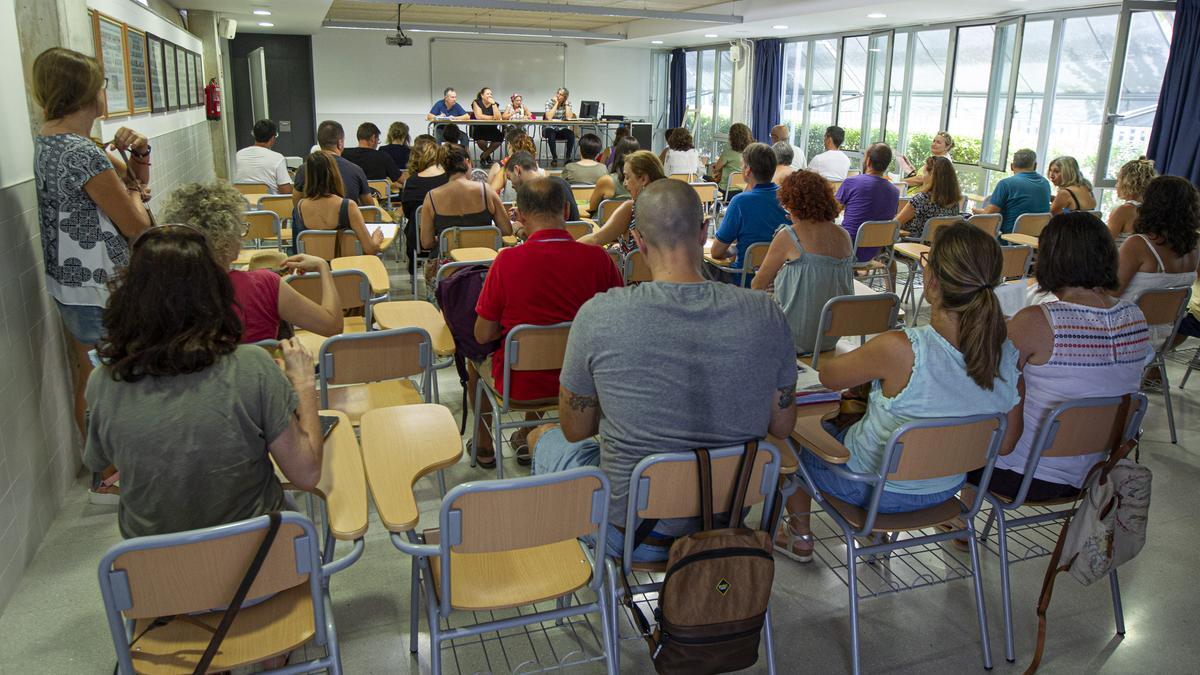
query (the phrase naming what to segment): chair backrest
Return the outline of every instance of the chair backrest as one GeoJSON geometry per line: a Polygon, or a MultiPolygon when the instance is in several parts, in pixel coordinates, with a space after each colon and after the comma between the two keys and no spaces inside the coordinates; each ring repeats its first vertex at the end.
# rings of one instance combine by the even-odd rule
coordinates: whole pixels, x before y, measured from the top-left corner
{"type": "Polygon", "coordinates": [[[622,199],[606,199],[601,201],[597,208],[596,220],[598,224],[603,225],[612,214],[623,202],[628,200],[622,199]]]}
{"type": "MultiPolygon", "coordinates": [[[[370,296],[370,286],[368,278],[362,271],[353,269],[332,271],[332,275],[342,310],[353,309],[366,306],[370,296]]],[[[282,280],[302,295],[316,303],[321,304],[321,283],[320,276],[315,274],[307,274],[302,276],[292,275],[286,277],[282,280]]]]}
{"type": "Polygon", "coordinates": [[[893,433],[888,442],[880,472],[888,480],[924,480],[956,475],[983,467],[989,460],[989,455],[998,452],[1006,421],[1004,413],[966,417],[920,420],[903,425],[893,433]]]}
{"type": "Polygon", "coordinates": [[[872,335],[888,331],[896,325],[900,304],[899,297],[893,293],[879,293],[867,295],[849,295],[839,296],[829,299],[822,309],[818,330],[818,346],[821,336],[835,337],[872,335]]]}
{"type": "Polygon", "coordinates": [[[584,221],[570,221],[566,223],[566,230],[572,237],[572,238],[577,240],[586,235],[591,233],[591,225],[584,221]]]}
{"type": "Polygon", "coordinates": [[[710,182],[694,182],[690,183],[696,192],[700,200],[703,205],[709,205],[718,199],[718,184],[710,182]]]}
{"type": "Polygon", "coordinates": [[[961,216],[941,216],[939,217],[932,217],[927,220],[921,236],[922,240],[928,243],[933,241],[937,231],[941,228],[964,221],[961,216]]]}
{"type": "Polygon", "coordinates": [[[269,194],[270,192],[269,188],[265,183],[247,182],[234,183],[234,186],[238,191],[244,195],[250,195],[269,194]]]}
{"type": "Polygon", "coordinates": [[[258,201],[258,210],[269,211],[276,213],[281,221],[289,221],[292,216],[294,205],[291,195],[271,195],[262,197],[258,201]]]}
{"type": "Polygon", "coordinates": [[[1146,291],[1138,298],[1137,305],[1143,314],[1148,325],[1155,325],[1172,323],[1178,321],[1186,307],[1191,291],[1190,286],[1177,286],[1168,288],[1152,289],[1146,291]]]}
{"type": "Polygon", "coordinates": [[[744,264],[743,268],[750,272],[755,272],[764,263],[771,242],[767,241],[765,242],[757,242],[749,246],[746,250],[744,264]]]}
{"type": "MultiPolygon", "coordinates": [[[[391,181],[387,179],[375,179],[367,181],[369,188],[375,190],[383,200],[389,199],[392,187],[391,181]]],[[[379,221],[370,221],[374,223],[379,221]]]]}
{"type": "Polygon", "coordinates": [[[625,255],[624,272],[624,283],[648,282],[653,280],[652,274],[644,254],[641,250],[635,250],[625,255]]]}
{"type": "Polygon", "coordinates": [[[245,212],[243,217],[247,225],[247,229],[242,240],[278,239],[280,235],[280,217],[275,212],[266,210],[252,210],[245,212]]]}
{"type": "MultiPolygon", "coordinates": [[[[898,201],[897,214],[903,211],[904,207],[910,203],[910,197],[901,196],[898,201]]],[[[903,194],[903,189],[900,193],[903,194]]]]}
{"type": "Polygon", "coordinates": [[[1052,216],[1052,213],[1026,213],[1017,217],[1014,227],[1014,233],[1038,237],[1043,229],[1049,222],[1052,216]]]}
{"type": "Polygon", "coordinates": [[[296,156],[285,156],[285,163],[288,169],[297,169],[303,165],[303,158],[296,156]]]}
{"type": "Polygon", "coordinates": [[[744,174],[740,172],[736,172],[730,175],[729,184],[729,188],[745,188],[747,184],[744,174]]]}
{"type": "Polygon", "coordinates": [[[300,232],[297,236],[297,244],[298,252],[316,256],[328,261],[335,259],[337,237],[341,237],[340,250],[342,256],[362,255],[362,248],[356,234],[351,230],[319,230],[311,229],[300,232]]]}
{"type": "Polygon", "coordinates": [[[686,173],[674,173],[667,177],[673,180],[677,180],[689,183],[693,182],[694,178],[695,178],[694,174],[686,173]]]}
{"type": "Polygon", "coordinates": [[[377,223],[384,222],[383,209],[378,206],[360,206],[359,210],[363,218],[365,223],[377,223]]]}
{"type": "Polygon", "coordinates": [[[1002,278],[1007,279],[1019,279],[1027,276],[1032,262],[1033,250],[1031,246],[1001,246],[1002,256],[1002,278]]]}
{"type": "Polygon", "coordinates": [[[443,257],[451,251],[461,248],[485,248],[498,251],[503,247],[502,233],[497,226],[481,226],[479,227],[452,227],[441,232],[439,236],[439,257],[443,257]]]}
{"type": "Polygon", "coordinates": [[[285,253],[281,251],[273,249],[268,249],[252,254],[247,267],[249,271],[264,269],[278,270],[282,268],[283,264],[287,257],[285,253]]]}
{"type": "Polygon", "coordinates": [[[571,322],[563,322],[545,326],[528,324],[523,324],[513,327],[505,337],[504,346],[505,351],[504,378],[502,395],[504,411],[507,411],[510,398],[511,373],[515,371],[546,370],[562,369],[571,322]]]}
{"type": "Polygon", "coordinates": [[[855,250],[862,248],[879,248],[893,245],[898,241],[900,225],[897,220],[886,220],[882,221],[867,221],[862,223],[856,233],[855,240],[855,250]]]}
{"type": "Polygon", "coordinates": [[[595,189],[595,185],[589,185],[577,184],[571,186],[572,198],[577,202],[589,202],[592,194],[595,189]]]}
{"type": "Polygon", "coordinates": [[[991,237],[997,237],[1002,223],[1002,215],[997,213],[995,214],[977,214],[970,216],[967,220],[968,223],[977,227],[988,233],[991,237]]]}
{"type": "MultiPolygon", "coordinates": [[[[419,326],[337,335],[328,338],[322,344],[318,360],[318,373],[322,407],[328,408],[328,386],[333,385],[359,384],[432,374],[432,343],[429,334],[419,326]]],[[[425,399],[430,396],[430,381],[425,377],[425,399]]]]}

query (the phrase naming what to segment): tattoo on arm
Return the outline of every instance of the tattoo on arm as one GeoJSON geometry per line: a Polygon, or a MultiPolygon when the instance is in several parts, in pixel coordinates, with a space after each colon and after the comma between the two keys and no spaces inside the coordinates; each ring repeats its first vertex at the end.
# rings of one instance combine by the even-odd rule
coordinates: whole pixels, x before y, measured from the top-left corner
{"type": "Polygon", "coordinates": [[[590,408],[598,408],[599,404],[598,397],[592,396],[583,396],[572,394],[568,400],[568,405],[573,411],[580,412],[584,412],[590,408]]]}
{"type": "Polygon", "coordinates": [[[779,409],[783,410],[794,404],[795,400],[795,385],[791,385],[789,386],[776,389],[779,393],[778,404],[779,409]]]}

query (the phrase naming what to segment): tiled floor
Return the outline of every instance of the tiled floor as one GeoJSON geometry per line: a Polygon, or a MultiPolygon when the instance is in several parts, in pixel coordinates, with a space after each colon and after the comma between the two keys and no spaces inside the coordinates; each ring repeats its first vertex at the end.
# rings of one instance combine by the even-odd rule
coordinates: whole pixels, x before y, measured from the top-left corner
{"type": "MultiPolygon", "coordinates": [[[[1179,443],[1170,445],[1161,400],[1153,397],[1142,448],[1142,462],[1155,472],[1148,545],[1139,557],[1121,569],[1127,636],[1115,638],[1107,583],[1084,588],[1066,575],[1059,578],[1050,614],[1048,645],[1042,671],[1049,673],[1195,673],[1200,656],[1200,586],[1193,577],[1199,560],[1196,489],[1200,482],[1200,384],[1192,383],[1189,391],[1174,390],[1179,443]]],[[[17,592],[0,617],[0,673],[107,674],[115,661],[97,587],[96,564],[107,547],[119,540],[113,507],[90,506],[82,480],[61,510],[17,592]]],[[[863,668],[868,672],[978,672],[982,668],[970,581],[958,580],[860,602],[863,668]]],[[[334,610],[347,674],[428,672],[428,641],[423,619],[419,657],[408,653],[409,559],[394,548],[374,514],[362,559],[332,579],[334,610]]],[[[843,672],[849,670],[849,629],[846,586],[821,560],[803,566],[780,557],[777,561],[773,605],[777,665],[781,672],[843,672]]],[[[1022,673],[1031,655],[1036,627],[1034,609],[1045,565],[1045,557],[1013,567],[1018,662],[1005,663],[997,559],[985,551],[982,564],[996,673],[1022,673]]],[[[533,664],[518,664],[530,649],[537,649],[545,667],[553,658],[543,643],[522,635],[489,644],[486,656],[475,647],[444,654],[444,672],[535,671],[533,664]]],[[[644,645],[622,622],[621,672],[652,673],[644,645]]],[[[457,416],[460,412],[458,381],[452,369],[440,371],[442,400],[457,416]]],[[[431,522],[438,496],[435,481],[424,480],[417,486],[426,525],[431,522]]],[[[448,471],[447,484],[492,476],[462,463],[448,471]]],[[[563,628],[546,627],[558,658],[563,658],[563,628]]],[[[576,672],[600,672],[599,663],[572,669],[576,672]]],[[[396,275],[392,287],[404,289],[407,278],[396,275]]],[[[1171,376],[1177,382],[1183,369],[1172,365],[1171,376]]],[[[513,474],[524,472],[512,463],[513,474]]]]}

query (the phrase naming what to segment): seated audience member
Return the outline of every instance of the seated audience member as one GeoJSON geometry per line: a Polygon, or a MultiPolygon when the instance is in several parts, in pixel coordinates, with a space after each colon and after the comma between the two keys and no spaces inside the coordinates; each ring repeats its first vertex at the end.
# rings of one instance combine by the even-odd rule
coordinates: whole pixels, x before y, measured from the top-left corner
{"type": "MultiPolygon", "coordinates": [[[[796,369],[791,338],[782,313],[766,294],[705,280],[701,273],[705,230],[702,206],[694,189],[681,181],[661,180],[647,187],[640,198],[641,223],[635,234],[655,281],[599,294],[581,307],[571,330],[560,381],[559,406],[562,426],[542,427],[530,435],[534,446],[534,473],[539,475],[584,466],[601,466],[612,483],[609,521],[624,529],[630,474],[639,461],[652,454],[731,446],[772,435],[785,438],[794,426],[796,369]],[[727,381],[696,377],[715,363],[737,363],[740,383],[737,395],[731,397],[727,381]]],[[[635,561],[665,561],[671,540],[699,528],[695,518],[658,521],[648,539],[634,550],[635,561]]],[[[606,554],[621,556],[623,534],[610,526],[606,554]]]]}
{"type": "Polygon", "coordinates": [[[737,244],[736,258],[730,267],[739,269],[748,264],[746,253],[751,245],[761,242],[770,242],[778,229],[789,221],[788,215],[777,198],[780,187],[771,181],[776,169],[776,154],[770,147],[761,143],[750,143],[743,153],[743,174],[747,187],[731,199],[726,209],[712,245],[711,256],[717,260],[728,257],[732,245],[737,244]]]}
{"type": "MultiPolygon", "coordinates": [[[[435,103],[425,117],[427,121],[437,120],[460,121],[470,120],[470,114],[457,103],[457,94],[455,89],[451,87],[444,88],[443,98],[435,103]]],[[[444,135],[450,129],[459,130],[455,124],[439,124],[434,127],[434,135],[439,143],[449,140],[444,135]]],[[[461,143],[460,133],[450,142],[461,143]]]]}
{"type": "MultiPolygon", "coordinates": [[[[752,281],[752,289],[767,290],[774,284],[774,300],[780,304],[789,325],[797,354],[810,354],[814,348],[821,311],[828,300],[841,295],[854,295],[853,243],[844,229],[834,222],[839,210],[831,184],[822,177],[809,170],[801,170],[789,176],[778,191],[778,200],[788,214],[792,225],[780,229],[772,240],[765,260],[752,281]]],[[[838,338],[823,337],[819,349],[827,352],[835,347],[838,338]]]]}
{"type": "Polygon", "coordinates": [[[607,167],[596,160],[602,148],[602,142],[596,134],[586,133],[579,138],[578,146],[581,160],[567,164],[561,173],[561,177],[571,185],[595,185],[600,178],[608,174],[607,167]]]}
{"type": "MultiPolygon", "coordinates": [[[[522,182],[518,189],[517,206],[522,228],[529,234],[526,243],[502,250],[492,264],[476,307],[475,337],[481,343],[503,338],[515,326],[523,324],[547,325],[573,320],[580,306],[596,294],[622,285],[621,275],[603,250],[575,242],[566,231],[564,219],[571,193],[560,182],[541,177],[522,182]]],[[[515,400],[551,399],[557,395],[559,383],[558,370],[515,371],[509,393],[515,400]]],[[[489,362],[472,365],[468,392],[474,397],[477,368],[490,368],[497,390],[503,389],[504,348],[502,343],[489,362]]],[[[474,436],[479,463],[486,468],[494,467],[495,457],[490,434],[477,429],[474,436]]],[[[524,441],[528,428],[515,433],[513,444],[519,461],[528,464],[528,449],[524,441]]],[[[485,414],[490,412],[490,405],[484,399],[478,402],[485,414]]],[[[536,419],[536,413],[531,413],[526,419],[536,419]]]]}
{"type": "Polygon", "coordinates": [[[771,181],[777,185],[782,185],[783,181],[790,175],[798,170],[792,166],[794,157],[794,152],[793,147],[785,141],[775,142],[771,147],[776,156],[777,162],[777,166],[771,181]]]}
{"type": "MultiPolygon", "coordinates": [[[[1018,403],[1018,349],[1007,339],[1004,318],[993,288],[1001,282],[1002,256],[996,240],[977,227],[961,223],[940,230],[924,270],[927,296],[933,306],[930,324],[882,333],[855,351],[821,360],[820,383],[834,390],[870,386],[866,416],[844,430],[826,427],[851,452],[846,468],[859,473],[878,472],[889,437],[905,423],[921,419],[1007,413],[1011,419],[1018,403]]],[[[888,481],[879,502],[879,513],[909,512],[936,505],[956,495],[965,477],[961,475],[926,480],[888,481]]],[[[787,500],[787,512],[776,542],[778,550],[803,563],[812,559],[813,541],[810,524],[811,498],[805,484],[787,500]]],[[[872,496],[865,484],[844,479],[809,451],[803,451],[800,458],[814,484],[822,493],[866,509],[872,496]]]]}
{"type": "Polygon", "coordinates": [[[368,180],[384,180],[399,181],[402,171],[396,164],[390,155],[378,149],[379,145],[381,132],[375,124],[367,122],[360,125],[356,132],[358,147],[346,148],[341,155],[346,159],[362,168],[368,180]]]}
{"type": "Polygon", "coordinates": [[[613,171],[615,146],[623,139],[630,137],[631,131],[628,125],[622,124],[617,127],[614,133],[611,145],[602,152],[598,159],[602,163],[608,167],[610,173],[613,171]]]}
{"type": "MultiPolygon", "coordinates": [[[[1134,305],[1147,290],[1191,285],[1197,279],[1197,268],[1200,263],[1200,230],[1200,192],[1186,179],[1174,176],[1158,176],[1145,189],[1144,200],[1134,225],[1134,232],[1120,248],[1118,260],[1118,284],[1114,294],[1134,305]]],[[[1158,350],[1169,337],[1173,326],[1168,323],[1149,326],[1151,347],[1158,350]]]]}
{"type": "MultiPolygon", "coordinates": [[[[503,201],[513,201],[515,197],[515,188],[510,190],[505,177],[505,169],[512,155],[523,151],[535,157],[537,156],[537,146],[531,137],[525,132],[518,128],[510,128],[506,137],[507,150],[509,154],[498,162],[492,164],[489,169],[488,182],[493,191],[502,196],[503,201]]],[[[540,168],[539,173],[545,173],[540,168]]]]}
{"type": "Polygon", "coordinates": [[[444,168],[448,178],[447,183],[429,191],[424,198],[422,221],[420,225],[420,240],[423,249],[430,250],[436,249],[441,233],[447,229],[457,227],[497,226],[504,235],[512,234],[508,214],[497,195],[483,184],[471,179],[472,164],[467,150],[455,145],[444,146],[444,168]]]}
{"type": "Polygon", "coordinates": [[[405,216],[405,239],[406,249],[411,261],[419,241],[419,234],[416,228],[417,210],[424,202],[426,196],[429,191],[446,184],[449,178],[443,166],[446,151],[431,135],[423,134],[415,139],[404,181],[404,187],[401,194],[401,203],[405,216]]]}
{"type": "Polygon", "coordinates": [[[1083,211],[1096,209],[1096,202],[1092,193],[1092,185],[1082,174],[1075,158],[1068,156],[1060,156],[1051,161],[1048,167],[1047,176],[1052,185],[1058,189],[1051,203],[1050,210],[1055,215],[1069,211],[1083,211]]]}
{"type": "Polygon", "coordinates": [[[443,144],[460,145],[466,148],[466,143],[467,137],[458,126],[449,125],[443,131],[443,144]]]}
{"type": "Polygon", "coordinates": [[[962,195],[956,171],[951,161],[945,157],[931,156],[926,159],[922,174],[923,184],[920,191],[913,195],[899,212],[895,218],[908,233],[908,238],[921,239],[926,224],[930,218],[957,216],[962,216],[962,195]]]}
{"type": "Polygon", "coordinates": [[[808,164],[808,169],[831,181],[844,181],[847,177],[851,162],[848,156],[840,150],[845,138],[845,132],[841,127],[831,126],[826,129],[824,137],[824,143],[825,151],[813,157],[808,164]]]}
{"type": "Polygon", "coordinates": [[[1124,242],[1134,231],[1134,226],[1145,190],[1151,181],[1158,175],[1154,167],[1154,162],[1143,157],[1125,163],[1118,172],[1116,186],[1117,198],[1123,201],[1109,212],[1107,226],[1119,249],[1124,242]]]}
{"type": "Polygon", "coordinates": [[[749,144],[753,142],[753,137],[750,129],[747,125],[740,123],[734,123],[730,128],[728,135],[728,145],[723,151],[711,167],[711,173],[721,190],[725,192],[729,192],[729,183],[731,175],[742,172],[742,153],[749,144]]]}
{"type": "MultiPolygon", "coordinates": [[[[525,182],[544,177],[560,185],[570,197],[568,200],[566,217],[567,221],[578,221],[580,217],[578,206],[573,197],[570,184],[560,176],[545,176],[530,153],[522,151],[511,156],[505,168],[505,175],[514,190],[518,191],[525,182]]],[[[514,224],[514,233],[518,236],[524,238],[526,234],[519,224],[514,224]]]]}
{"type": "MultiPolygon", "coordinates": [[[[480,161],[481,165],[488,166],[493,162],[492,153],[501,147],[503,133],[498,125],[472,125],[471,134],[481,152],[480,161]]],[[[475,120],[492,120],[499,121],[505,119],[499,104],[495,100],[492,90],[488,87],[484,87],[478,93],[476,98],[472,103],[472,114],[475,120]]]]}
{"type": "Polygon", "coordinates": [[[681,127],[669,131],[666,137],[667,145],[659,156],[664,166],[664,170],[667,175],[685,174],[697,177],[703,176],[704,170],[704,165],[694,144],[692,136],[688,129],[681,127]]]}
{"type": "Polygon", "coordinates": [[[928,161],[931,157],[942,158],[953,161],[949,154],[951,149],[955,146],[954,140],[948,132],[939,131],[931,141],[931,153],[919,168],[914,166],[908,157],[903,155],[899,156],[899,166],[905,175],[903,181],[908,185],[907,196],[914,196],[923,189],[925,182],[925,173],[930,166],[928,161]]]}
{"type": "MultiPolygon", "coordinates": [[[[786,144],[790,149],[792,158],[786,164],[794,171],[798,171],[806,168],[807,164],[804,150],[790,143],[791,134],[789,128],[784,125],[780,124],[775,126],[771,129],[770,136],[772,146],[774,147],[781,143],[786,144]]],[[[777,155],[780,149],[776,147],[777,155]]]]}
{"type": "Polygon", "coordinates": [[[1021,149],[1014,152],[1010,167],[1012,175],[999,181],[988,198],[985,207],[972,209],[972,213],[1002,213],[1001,233],[1010,233],[1014,231],[1017,218],[1025,213],[1044,213],[1048,211],[1051,198],[1049,182],[1037,172],[1036,154],[1033,150],[1021,149]]]}
{"type": "MultiPolygon", "coordinates": [[[[308,155],[302,168],[308,175],[308,183],[303,191],[304,196],[295,205],[292,216],[293,250],[299,250],[299,234],[307,230],[352,230],[356,236],[364,255],[373,255],[379,252],[383,239],[381,228],[369,232],[357,203],[346,197],[343,184],[332,156],[325,152],[318,152],[308,155]]],[[[355,251],[340,251],[341,241],[339,236],[336,252],[338,256],[357,255],[355,251]]]]}
{"type": "Polygon", "coordinates": [[[578,241],[604,247],[615,242],[623,254],[636,250],[638,245],[631,235],[636,226],[636,201],[642,190],[651,183],[666,179],[662,166],[657,156],[648,151],[637,151],[625,158],[623,170],[624,178],[623,182],[630,198],[618,206],[603,225],[596,231],[583,237],[578,241]]]}
{"type": "MultiPolygon", "coordinates": [[[[989,489],[1013,500],[1023,479],[1030,450],[1050,412],[1062,403],[1090,397],[1119,396],[1139,391],[1143,367],[1152,355],[1143,313],[1131,303],[1111,297],[1108,292],[1117,286],[1117,253],[1103,224],[1091,214],[1076,211],[1055,216],[1041,233],[1035,273],[1040,291],[1053,294],[1058,300],[1021,309],[1008,324],[1008,336],[1019,351],[1019,364],[1024,378],[1021,402],[1010,417],[1008,433],[989,483],[989,489]]],[[[1038,464],[1026,498],[1036,501],[1071,498],[1078,494],[1087,473],[1108,448],[1096,448],[1096,454],[1071,457],[1042,457],[1038,464]]],[[[968,474],[967,483],[978,486],[982,473],[978,470],[968,474]]],[[[974,490],[964,487],[962,499],[968,504],[974,497],[974,490]]]]}
{"type": "Polygon", "coordinates": [[[278,128],[274,121],[266,118],[256,122],[253,128],[254,144],[236,152],[236,168],[235,183],[261,183],[266,185],[270,194],[290,194],[292,190],[292,178],[287,169],[285,157],[281,154],[272,150],[278,136],[278,128]]]}
{"type": "MultiPolygon", "coordinates": [[[[387,135],[387,144],[378,148],[390,157],[397,167],[403,172],[407,166],[411,151],[411,143],[409,127],[406,123],[397,121],[392,123],[389,127],[387,135]]],[[[398,180],[402,181],[405,177],[403,173],[398,180]]]]}
{"type": "Polygon", "coordinates": [[[616,143],[612,158],[613,162],[611,172],[597,180],[595,188],[589,201],[589,213],[598,218],[599,203],[608,199],[630,199],[630,194],[625,185],[624,174],[625,161],[628,156],[639,151],[640,146],[637,140],[631,136],[627,136],[616,143]]]}
{"type": "Polygon", "coordinates": [[[319,274],[321,281],[322,299],[319,305],[282,282],[279,272],[269,269],[246,271],[229,269],[240,252],[245,227],[244,212],[245,202],[240,193],[223,180],[206,184],[192,183],[178,187],[171,194],[163,208],[162,217],[165,222],[190,225],[203,233],[218,262],[227,270],[234,292],[234,311],[243,326],[241,342],[249,343],[278,338],[281,320],[296,327],[326,336],[342,333],[343,321],[340,303],[328,264],[321,258],[302,254],[294,255],[284,260],[284,270],[299,274],[319,274]]]}
{"type": "MultiPolygon", "coordinates": [[[[551,166],[558,167],[557,141],[565,141],[565,155],[568,160],[573,156],[573,152],[575,140],[575,126],[547,126],[542,128],[543,138],[549,147],[552,159],[551,166]]],[[[545,106],[545,120],[572,120],[578,118],[568,100],[570,92],[565,88],[560,86],[552,98],[548,99],[545,106]]]]}
{"type": "MultiPolygon", "coordinates": [[[[845,211],[842,224],[853,240],[861,224],[868,221],[886,221],[894,218],[899,200],[899,189],[890,182],[885,173],[892,158],[891,148],[883,143],[875,143],[864,152],[863,173],[847,178],[837,190],[836,198],[845,211]]],[[[879,252],[880,248],[864,248],[857,251],[857,262],[870,262],[879,252]]]]}
{"type": "Polygon", "coordinates": [[[203,235],[188,227],[169,225],[149,230],[133,244],[129,268],[123,269],[104,315],[106,333],[97,350],[101,363],[88,380],[87,395],[90,410],[84,461],[95,470],[113,463],[120,472],[122,492],[117,518],[122,536],[128,538],[185,531],[239,521],[288,507],[272,458],[290,483],[304,490],[315,488],[321,475],[323,444],[311,356],[292,340],[281,342],[285,369],[281,370],[264,348],[238,344],[242,328],[234,309],[234,292],[227,273],[217,262],[203,235]]]}
{"type": "MultiPolygon", "coordinates": [[[[340,194],[364,206],[372,206],[376,203],[370,191],[367,177],[362,168],[342,156],[344,149],[344,141],[345,137],[343,128],[338,122],[326,120],[319,124],[317,134],[320,151],[325,153],[335,162],[335,168],[344,191],[340,194]]],[[[304,195],[305,185],[305,167],[307,161],[296,172],[294,179],[295,189],[292,194],[293,203],[298,203],[304,195]]]]}

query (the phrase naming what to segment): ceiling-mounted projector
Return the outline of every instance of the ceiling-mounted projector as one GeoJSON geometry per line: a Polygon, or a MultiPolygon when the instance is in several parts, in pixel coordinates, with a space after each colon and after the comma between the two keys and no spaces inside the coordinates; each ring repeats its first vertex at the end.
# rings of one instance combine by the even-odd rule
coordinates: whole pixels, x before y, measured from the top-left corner
{"type": "Polygon", "coordinates": [[[387,45],[400,47],[411,46],[413,45],[413,39],[402,32],[398,32],[397,34],[387,36],[385,39],[387,45]]]}

